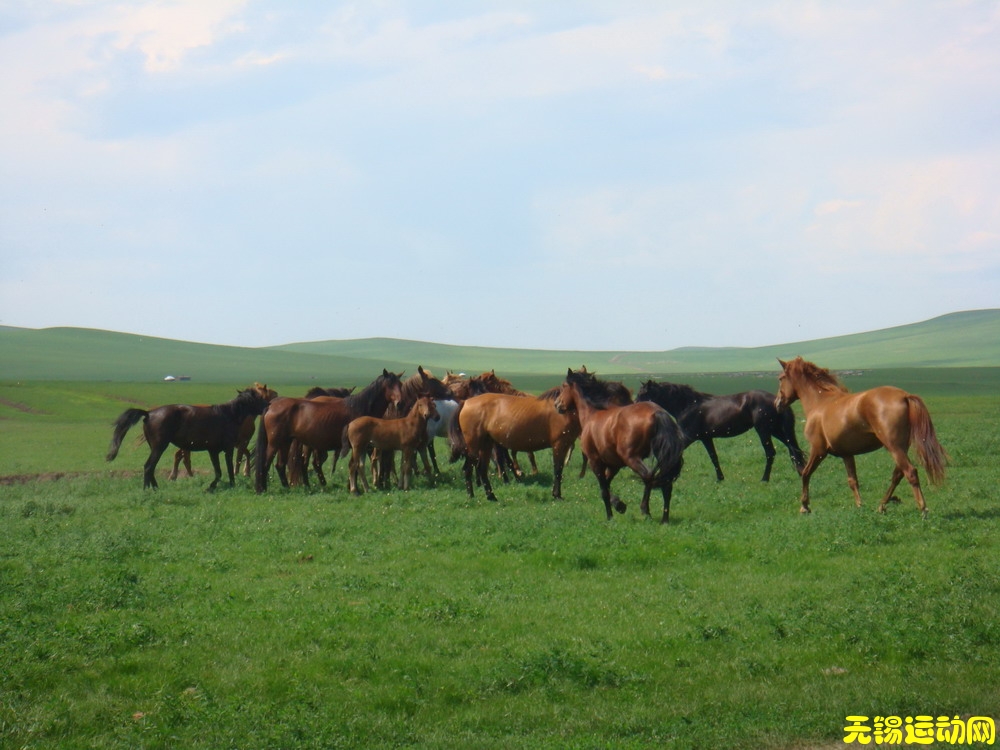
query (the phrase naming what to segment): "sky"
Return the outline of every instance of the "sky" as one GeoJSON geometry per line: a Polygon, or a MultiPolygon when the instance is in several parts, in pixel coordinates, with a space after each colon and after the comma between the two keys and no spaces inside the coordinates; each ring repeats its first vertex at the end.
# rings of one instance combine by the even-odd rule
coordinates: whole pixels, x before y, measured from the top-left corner
{"type": "Polygon", "coordinates": [[[190,0],[161,1],[3,0],[0,14],[0,326],[78,326],[242,347],[380,336],[463,345],[570,350],[667,350],[684,346],[762,346],[881,329],[964,310],[1000,307],[1000,3],[992,2],[577,0],[573,2],[190,0]]]}

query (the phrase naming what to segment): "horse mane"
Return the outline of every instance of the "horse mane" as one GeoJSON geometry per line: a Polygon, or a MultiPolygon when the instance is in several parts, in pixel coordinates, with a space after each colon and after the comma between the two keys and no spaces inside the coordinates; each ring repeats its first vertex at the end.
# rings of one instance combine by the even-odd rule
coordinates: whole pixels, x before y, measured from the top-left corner
{"type": "Polygon", "coordinates": [[[515,388],[510,381],[499,377],[495,374],[495,370],[491,370],[469,379],[470,389],[476,396],[480,393],[498,393],[508,395],[512,395],[523,396],[528,394],[515,388]]]}
{"type": "Polygon", "coordinates": [[[845,392],[849,390],[829,369],[820,367],[812,362],[805,360],[800,356],[787,363],[787,368],[792,376],[796,375],[814,384],[824,390],[835,390],[845,392]]]}
{"type": "Polygon", "coordinates": [[[595,373],[590,373],[584,368],[578,371],[568,370],[566,382],[572,386],[576,386],[584,399],[592,408],[603,409],[609,407],[610,401],[609,383],[598,380],[595,373]]]}
{"type": "Polygon", "coordinates": [[[668,382],[657,382],[650,380],[644,385],[669,397],[677,397],[693,403],[699,403],[708,399],[713,398],[712,394],[699,391],[687,384],[680,384],[668,382]]]}

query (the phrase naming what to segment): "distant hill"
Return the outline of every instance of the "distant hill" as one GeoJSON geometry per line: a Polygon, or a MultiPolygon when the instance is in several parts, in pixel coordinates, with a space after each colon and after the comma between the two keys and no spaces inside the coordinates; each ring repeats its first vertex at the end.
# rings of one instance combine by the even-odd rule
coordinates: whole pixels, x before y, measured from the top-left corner
{"type": "Polygon", "coordinates": [[[197,381],[241,384],[256,380],[274,383],[363,384],[384,368],[412,371],[419,363],[442,375],[446,370],[472,372],[494,369],[505,376],[560,375],[568,368],[583,365],[604,375],[656,376],[690,373],[774,372],[777,368],[776,359],[801,355],[826,367],[838,369],[865,368],[943,368],[1000,367],[1000,309],[954,313],[911,325],[826,339],[755,348],[685,348],[662,352],[593,351],[542,351],[459,346],[381,338],[295,343],[275,347],[253,348],[207,345],[131,334],[76,328],[31,329],[0,327],[0,380],[73,380],[158,381],[169,375],[188,376],[197,381]]]}

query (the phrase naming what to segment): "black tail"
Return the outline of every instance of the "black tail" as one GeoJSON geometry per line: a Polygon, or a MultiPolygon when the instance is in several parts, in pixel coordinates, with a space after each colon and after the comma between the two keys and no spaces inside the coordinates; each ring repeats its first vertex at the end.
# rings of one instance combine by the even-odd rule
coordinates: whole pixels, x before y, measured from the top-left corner
{"type": "Polygon", "coordinates": [[[673,482],[679,476],[683,463],[683,453],[687,443],[684,433],[672,418],[665,410],[655,413],[655,426],[651,444],[651,453],[655,461],[653,472],[653,486],[662,486],[673,482]]]}
{"type": "Polygon", "coordinates": [[[464,403],[459,403],[458,407],[455,411],[448,426],[448,438],[451,451],[449,462],[454,463],[467,454],[467,446],[460,426],[459,419],[464,403]]]}
{"type": "Polygon", "coordinates": [[[129,429],[141,420],[145,420],[148,416],[150,412],[137,408],[130,408],[124,412],[112,423],[114,430],[111,442],[106,457],[107,462],[115,459],[120,448],[121,443],[129,429]]]}
{"type": "Polygon", "coordinates": [[[266,464],[266,460],[268,445],[268,439],[265,424],[267,412],[266,406],[264,412],[260,415],[255,451],[255,489],[258,494],[267,491],[268,473],[268,468],[266,464]]]}

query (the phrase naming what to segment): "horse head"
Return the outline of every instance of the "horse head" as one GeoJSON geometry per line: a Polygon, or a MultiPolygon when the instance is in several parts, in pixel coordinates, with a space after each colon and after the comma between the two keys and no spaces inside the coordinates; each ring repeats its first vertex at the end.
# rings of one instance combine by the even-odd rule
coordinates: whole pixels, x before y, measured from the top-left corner
{"type": "Polygon", "coordinates": [[[403,372],[398,374],[392,373],[384,368],[380,380],[382,380],[383,395],[388,403],[397,406],[402,399],[402,378],[403,372]]]}
{"type": "Polygon", "coordinates": [[[774,405],[778,411],[783,411],[791,406],[799,397],[796,381],[796,369],[800,369],[800,366],[803,361],[801,357],[798,357],[791,362],[785,362],[779,358],[778,361],[782,368],[782,372],[778,375],[779,386],[774,405]]]}

